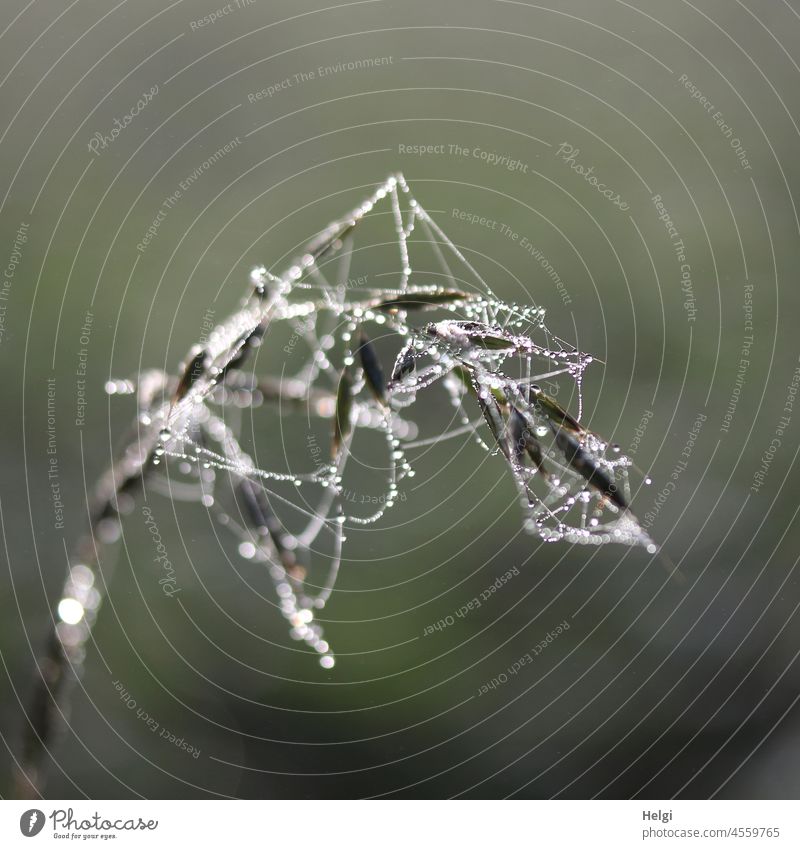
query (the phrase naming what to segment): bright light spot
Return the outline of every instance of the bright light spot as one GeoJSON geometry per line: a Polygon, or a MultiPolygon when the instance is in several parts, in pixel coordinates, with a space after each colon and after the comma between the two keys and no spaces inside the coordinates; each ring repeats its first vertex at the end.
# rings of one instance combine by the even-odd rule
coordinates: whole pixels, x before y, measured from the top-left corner
{"type": "Polygon", "coordinates": [[[86,566],[82,564],[76,564],[70,571],[70,579],[73,583],[78,584],[84,587],[91,587],[94,582],[94,576],[91,570],[86,566]]]}
{"type": "Polygon", "coordinates": [[[321,657],[319,662],[323,669],[331,669],[335,665],[335,661],[333,657],[329,655],[325,655],[321,657]]]}
{"type": "Polygon", "coordinates": [[[244,542],[239,545],[238,549],[240,556],[246,559],[252,559],[256,552],[256,547],[250,542],[244,542]]]}
{"type": "Polygon", "coordinates": [[[60,619],[67,624],[74,625],[80,622],[84,615],[84,607],[80,602],[72,598],[64,598],[59,602],[58,609],[58,614],[60,619]]]}

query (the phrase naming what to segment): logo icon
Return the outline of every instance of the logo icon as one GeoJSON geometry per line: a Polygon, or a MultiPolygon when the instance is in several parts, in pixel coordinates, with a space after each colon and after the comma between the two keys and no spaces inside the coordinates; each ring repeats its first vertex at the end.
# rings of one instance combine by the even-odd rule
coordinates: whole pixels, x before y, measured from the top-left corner
{"type": "Polygon", "coordinates": [[[20,818],[20,829],[23,835],[30,837],[38,835],[45,825],[45,815],[41,810],[35,809],[30,809],[22,814],[20,818]]]}

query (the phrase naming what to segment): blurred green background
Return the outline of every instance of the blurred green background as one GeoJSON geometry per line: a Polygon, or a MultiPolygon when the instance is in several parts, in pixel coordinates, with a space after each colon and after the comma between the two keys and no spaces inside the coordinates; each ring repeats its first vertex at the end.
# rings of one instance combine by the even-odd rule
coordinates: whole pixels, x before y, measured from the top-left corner
{"type": "MultiPolygon", "coordinates": [[[[585,420],[627,450],[646,418],[634,460],[654,478],[633,504],[643,517],[677,465],[696,419],[705,415],[691,454],[650,530],[688,579],[678,585],[642,550],[548,546],[523,533],[512,478],[468,441],[431,450],[393,512],[368,533],[352,534],[336,591],[323,619],[338,662],[330,671],[287,635],[262,568],[235,557],[236,540],[219,533],[201,506],[149,499],[182,585],[181,608],[162,594],[146,528],[138,510],[123,523],[124,541],[102,556],[108,587],[66,728],[52,751],[49,797],[588,796],[793,797],[799,794],[797,457],[800,410],[786,405],[798,364],[798,150],[800,8],[795,4],[573,1],[553,3],[368,0],[342,4],[204,0],[53,3],[7,0],[0,22],[2,297],[4,578],[0,587],[2,786],[5,795],[24,720],[22,710],[71,549],[85,526],[85,490],[106,467],[135,408],[131,398],[107,398],[103,383],[148,367],[176,369],[212,309],[218,321],[238,304],[255,263],[280,272],[306,241],[393,172],[403,171],[416,196],[504,298],[546,306],[550,330],[598,356],[584,383],[585,420]],[[565,620],[572,626],[508,683],[479,697],[477,692],[565,620]],[[55,378],[55,441],[64,514],[60,529],[51,499],[47,379],[55,378]],[[514,567],[520,571],[488,603],[439,633],[423,634],[514,567]],[[113,682],[120,680],[141,708],[201,753],[197,758],[159,738],[120,699],[113,682]],[[234,147],[183,191],[143,250],[137,248],[165,201],[208,158],[231,141],[234,147]],[[81,349],[86,347],[85,424],[77,427],[79,375],[81,349]],[[569,165],[578,162],[621,198],[616,206],[569,165]],[[682,262],[655,201],[659,194],[686,252],[682,262]],[[788,416],[760,487],[751,488],[784,416],[788,416]],[[567,292],[522,245],[523,237],[542,252],[567,292]],[[482,160],[476,149],[520,162],[514,170],[482,160]],[[499,222],[495,229],[461,220],[459,210],[499,222]],[[81,339],[87,311],[93,315],[88,345],[81,339]],[[410,153],[422,144],[445,152],[410,153]]],[[[425,409],[425,423],[449,419],[450,409],[440,396],[425,409]]],[[[283,354],[265,347],[260,361],[279,373],[283,354]]],[[[312,465],[299,443],[297,465],[312,465]]]]}

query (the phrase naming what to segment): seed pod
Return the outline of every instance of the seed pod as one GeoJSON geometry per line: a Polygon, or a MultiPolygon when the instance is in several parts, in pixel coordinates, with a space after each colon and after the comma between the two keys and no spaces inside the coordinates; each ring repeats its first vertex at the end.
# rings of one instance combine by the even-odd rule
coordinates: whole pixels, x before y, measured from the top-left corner
{"type": "Polygon", "coordinates": [[[594,488],[621,510],[628,510],[628,505],[622,494],[607,472],[595,463],[594,459],[580,444],[576,436],[565,429],[551,424],[551,428],[554,434],[556,445],[563,454],[566,462],[594,488]]]}
{"type": "Polygon", "coordinates": [[[585,432],[584,428],[565,410],[552,398],[544,393],[538,385],[532,383],[530,387],[529,398],[536,412],[544,416],[554,423],[561,427],[579,434],[585,432]]]}
{"type": "Polygon", "coordinates": [[[496,334],[481,332],[468,334],[469,341],[476,346],[488,350],[508,350],[516,347],[516,343],[512,340],[496,334]]]}
{"type": "Polygon", "coordinates": [[[363,329],[360,332],[359,347],[358,351],[366,382],[376,399],[381,405],[386,406],[386,381],[376,351],[363,329]]]}
{"type": "Polygon", "coordinates": [[[414,371],[415,367],[415,359],[413,345],[409,344],[401,350],[396,359],[391,375],[391,383],[395,383],[401,380],[406,376],[414,371]]]}
{"type": "Polygon", "coordinates": [[[343,445],[352,431],[353,381],[349,367],[345,367],[341,374],[337,392],[331,455],[332,459],[336,460],[343,445]]]}
{"type": "Polygon", "coordinates": [[[503,437],[504,427],[503,419],[497,402],[491,391],[477,383],[474,386],[477,396],[478,402],[484,417],[499,447],[507,460],[511,461],[511,456],[507,442],[503,437]]]}
{"type": "Polygon", "coordinates": [[[512,405],[508,423],[508,430],[511,453],[517,465],[522,465],[526,452],[534,467],[545,478],[549,477],[544,465],[544,458],[541,445],[533,435],[530,423],[517,408],[512,405]]]}
{"type": "Polygon", "coordinates": [[[466,388],[471,394],[476,395],[476,390],[472,375],[465,365],[458,364],[452,370],[452,372],[466,388]]]}
{"type": "Polygon", "coordinates": [[[501,350],[512,349],[516,347],[515,341],[502,335],[502,332],[488,325],[472,321],[462,321],[447,320],[436,323],[431,323],[425,329],[428,334],[458,348],[464,348],[472,346],[482,348],[486,350],[501,350]]]}
{"type": "Polygon", "coordinates": [[[438,306],[449,305],[467,300],[471,297],[466,293],[456,290],[442,290],[434,292],[424,291],[411,291],[396,295],[390,298],[374,303],[372,308],[379,310],[418,310],[434,308],[438,306]]]}
{"type": "Polygon", "coordinates": [[[207,366],[208,352],[200,346],[195,346],[192,350],[192,356],[185,367],[173,397],[173,404],[183,399],[194,384],[204,372],[207,366]]]}
{"type": "Polygon", "coordinates": [[[259,345],[266,331],[268,324],[268,319],[263,319],[256,327],[242,334],[232,348],[235,352],[228,362],[223,365],[217,377],[217,382],[220,383],[229,371],[241,368],[254,349],[259,345]]]}
{"type": "Polygon", "coordinates": [[[280,557],[282,564],[287,570],[295,566],[295,557],[293,552],[286,547],[284,540],[284,531],[283,527],[269,506],[263,487],[248,478],[243,478],[239,484],[238,489],[242,501],[252,524],[261,536],[269,536],[273,543],[280,557]]]}

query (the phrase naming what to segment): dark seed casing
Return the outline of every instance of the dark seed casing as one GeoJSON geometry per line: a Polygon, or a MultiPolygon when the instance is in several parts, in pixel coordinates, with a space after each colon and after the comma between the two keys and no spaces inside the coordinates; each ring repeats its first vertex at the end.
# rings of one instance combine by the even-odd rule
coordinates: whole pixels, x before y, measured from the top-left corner
{"type": "Polygon", "coordinates": [[[360,335],[358,353],[366,382],[377,401],[382,405],[386,406],[386,383],[383,371],[378,357],[374,347],[362,328],[360,335]]]}
{"type": "Polygon", "coordinates": [[[353,381],[350,369],[346,366],[341,374],[337,392],[331,455],[334,460],[338,457],[341,448],[351,433],[352,423],[351,417],[353,402],[353,381]]]}
{"type": "Polygon", "coordinates": [[[529,395],[531,404],[537,412],[559,426],[577,433],[581,433],[585,432],[583,427],[565,410],[552,398],[544,393],[536,384],[530,386],[530,391],[529,395]]]}
{"type": "Polygon", "coordinates": [[[467,300],[470,296],[466,293],[456,290],[443,290],[436,292],[406,292],[378,302],[373,305],[373,309],[382,310],[412,310],[429,309],[438,306],[449,305],[467,300]]]}
{"type": "Polygon", "coordinates": [[[557,427],[551,424],[551,428],[554,434],[556,445],[563,454],[567,464],[579,474],[594,488],[621,510],[628,510],[628,505],[619,489],[613,482],[607,472],[596,464],[574,435],[562,427],[557,427]]]}
{"type": "Polygon", "coordinates": [[[203,348],[196,348],[192,357],[187,364],[182,375],[174,394],[174,403],[182,400],[194,384],[203,374],[206,368],[208,357],[207,351],[203,348]]]}
{"type": "Polygon", "coordinates": [[[508,429],[511,453],[517,465],[521,465],[526,454],[530,459],[533,465],[544,477],[549,476],[544,466],[544,459],[542,447],[538,440],[533,436],[531,424],[519,410],[512,405],[508,422],[508,429]]]}
{"type": "Polygon", "coordinates": [[[478,402],[484,417],[498,445],[507,460],[511,461],[511,454],[507,442],[504,438],[504,424],[502,415],[498,404],[492,392],[479,385],[475,385],[474,388],[477,394],[478,402]]]}
{"type": "Polygon", "coordinates": [[[391,382],[395,383],[401,380],[406,376],[414,371],[415,367],[415,361],[413,345],[409,343],[401,350],[396,359],[391,375],[391,382]]]}

